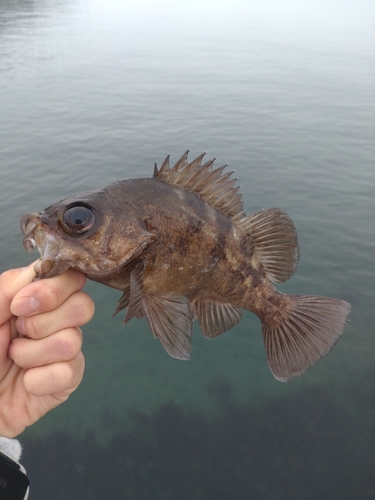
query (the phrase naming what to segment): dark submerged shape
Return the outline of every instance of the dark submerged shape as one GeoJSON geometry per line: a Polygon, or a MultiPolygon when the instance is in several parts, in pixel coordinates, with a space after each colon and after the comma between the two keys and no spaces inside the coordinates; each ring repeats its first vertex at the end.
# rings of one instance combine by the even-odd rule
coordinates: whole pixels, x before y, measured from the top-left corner
{"type": "Polygon", "coordinates": [[[242,308],[254,312],[261,320],[263,337],[270,369],[278,380],[285,381],[300,376],[329,352],[345,329],[351,308],[347,302],[332,298],[283,294],[277,291],[272,284],[286,282],[295,271],[300,256],[294,223],[277,207],[246,216],[236,179],[230,179],[232,172],[224,173],[225,165],[212,170],[214,159],[202,164],[203,154],[188,164],[187,151],[171,169],[168,156],[159,170],[155,164],[154,177],[119,181],[103,188],[73,196],[48,207],[44,212],[25,214],[21,222],[25,248],[30,252],[36,245],[42,257],[34,267],[40,278],[60,274],[70,267],[82,271],[88,278],[123,291],[115,313],[127,308],[124,324],[134,317],[146,317],[152,332],[171,356],[188,360],[191,347],[193,319],[197,319],[204,335],[212,339],[241,322],[242,308]]]}

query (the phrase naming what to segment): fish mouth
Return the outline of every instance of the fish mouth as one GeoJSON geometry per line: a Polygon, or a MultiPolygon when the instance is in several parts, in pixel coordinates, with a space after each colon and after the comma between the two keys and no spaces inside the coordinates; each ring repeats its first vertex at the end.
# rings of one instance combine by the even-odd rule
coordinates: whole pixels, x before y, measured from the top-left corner
{"type": "Polygon", "coordinates": [[[34,270],[39,278],[44,278],[54,276],[63,272],[70,267],[66,262],[64,263],[59,260],[60,247],[61,247],[59,240],[44,227],[39,213],[28,213],[23,215],[21,222],[21,229],[24,235],[23,244],[27,252],[31,252],[37,247],[41,257],[34,266],[34,270]]]}

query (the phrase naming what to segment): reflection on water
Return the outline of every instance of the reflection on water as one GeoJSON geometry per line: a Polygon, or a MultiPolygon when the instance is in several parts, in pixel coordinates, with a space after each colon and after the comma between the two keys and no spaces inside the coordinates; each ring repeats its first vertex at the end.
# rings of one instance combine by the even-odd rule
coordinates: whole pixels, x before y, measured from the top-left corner
{"type": "MultiPolygon", "coordinates": [[[[84,439],[77,441],[57,431],[46,440],[26,440],[25,464],[34,480],[33,489],[35,498],[82,499],[120,498],[132,500],[176,500],[235,500],[276,498],[280,500],[317,498],[324,500],[335,498],[345,500],[374,498],[373,455],[374,428],[368,419],[359,426],[357,417],[343,404],[337,404],[327,389],[315,388],[299,392],[282,400],[271,401],[256,409],[251,405],[238,406],[227,402],[231,384],[220,379],[215,386],[208,390],[208,397],[214,397],[224,413],[210,419],[172,403],[161,406],[154,414],[134,413],[131,418],[130,430],[115,436],[107,447],[99,447],[89,433],[84,439]]],[[[113,419],[109,411],[102,423],[104,427],[112,425],[113,419]]],[[[371,412],[371,402],[364,399],[364,407],[371,412]]]]}

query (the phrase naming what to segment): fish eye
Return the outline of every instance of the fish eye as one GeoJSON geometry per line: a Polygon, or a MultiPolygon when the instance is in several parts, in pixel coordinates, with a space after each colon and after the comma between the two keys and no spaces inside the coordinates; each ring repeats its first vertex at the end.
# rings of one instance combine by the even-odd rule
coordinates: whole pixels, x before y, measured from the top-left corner
{"type": "Polygon", "coordinates": [[[81,204],[68,207],[62,215],[61,220],[61,224],[63,231],[73,236],[81,235],[89,231],[93,227],[96,218],[93,209],[87,205],[81,204]]]}

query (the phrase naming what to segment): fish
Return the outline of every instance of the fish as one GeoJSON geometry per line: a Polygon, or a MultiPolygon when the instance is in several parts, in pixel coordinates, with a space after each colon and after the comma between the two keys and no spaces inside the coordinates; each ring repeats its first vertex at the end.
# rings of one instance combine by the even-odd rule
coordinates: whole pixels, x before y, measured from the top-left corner
{"type": "Polygon", "coordinates": [[[171,168],[169,155],[159,168],[155,162],[153,177],[120,180],[103,187],[71,196],[48,207],[43,211],[24,214],[21,221],[24,248],[30,252],[37,246],[41,257],[34,266],[37,278],[48,278],[62,273],[70,268],[80,271],[89,279],[122,291],[114,314],[126,309],[123,325],[133,318],[146,318],[152,333],[170,356],[183,360],[189,359],[192,346],[193,321],[197,320],[203,335],[210,340],[231,329],[241,321],[245,309],[259,316],[268,365],[275,378],[282,382],[300,377],[329,352],[343,333],[351,310],[350,303],[335,298],[310,295],[295,295],[278,291],[273,284],[285,283],[295,272],[299,259],[299,249],[296,229],[290,217],[279,208],[263,209],[251,215],[246,214],[234,171],[226,171],[227,164],[214,169],[215,157],[204,163],[205,152],[189,162],[187,150],[171,168]]]}

